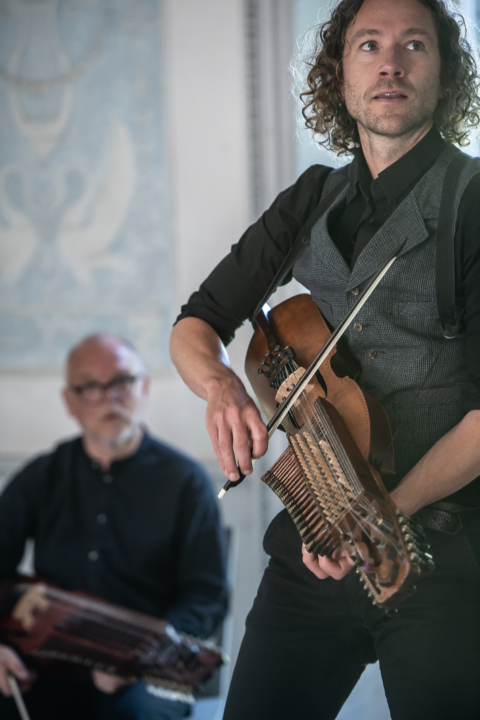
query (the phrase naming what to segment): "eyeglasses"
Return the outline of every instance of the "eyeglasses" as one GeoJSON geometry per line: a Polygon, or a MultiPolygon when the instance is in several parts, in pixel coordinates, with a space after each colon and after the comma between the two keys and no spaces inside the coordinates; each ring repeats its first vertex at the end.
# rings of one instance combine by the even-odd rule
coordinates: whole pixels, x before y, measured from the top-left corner
{"type": "Polygon", "coordinates": [[[112,397],[119,400],[125,400],[132,396],[135,383],[143,377],[143,375],[124,375],[112,378],[108,383],[103,383],[96,381],[91,381],[81,385],[73,386],[69,386],[69,389],[85,401],[92,404],[96,404],[102,402],[107,393],[112,397]]]}

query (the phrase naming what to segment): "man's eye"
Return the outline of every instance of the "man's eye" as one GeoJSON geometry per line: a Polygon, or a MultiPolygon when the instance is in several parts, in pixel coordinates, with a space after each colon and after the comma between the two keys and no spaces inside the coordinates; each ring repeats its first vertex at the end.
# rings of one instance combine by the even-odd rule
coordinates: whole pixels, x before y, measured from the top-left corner
{"type": "Polygon", "coordinates": [[[97,391],[100,387],[101,389],[101,384],[100,384],[96,382],[90,382],[92,383],[87,383],[79,387],[84,392],[97,391]]]}
{"type": "Polygon", "coordinates": [[[377,43],[374,41],[368,41],[364,43],[363,42],[362,49],[369,51],[373,51],[377,49],[377,43]]]}
{"type": "Polygon", "coordinates": [[[122,377],[116,379],[111,382],[111,386],[120,391],[129,390],[133,384],[136,378],[129,376],[126,377],[122,377]]]}
{"type": "Polygon", "coordinates": [[[412,49],[413,50],[418,51],[423,49],[423,43],[422,43],[419,41],[411,41],[408,45],[407,47],[412,49]]]}

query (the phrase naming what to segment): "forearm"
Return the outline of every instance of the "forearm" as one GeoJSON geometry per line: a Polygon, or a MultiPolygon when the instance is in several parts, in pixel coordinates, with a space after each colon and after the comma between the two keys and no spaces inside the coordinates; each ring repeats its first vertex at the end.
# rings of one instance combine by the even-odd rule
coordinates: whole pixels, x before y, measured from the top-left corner
{"type": "Polygon", "coordinates": [[[405,477],[392,493],[393,500],[407,515],[411,515],[423,507],[447,496],[465,486],[480,474],[480,410],[471,410],[462,421],[437,442],[405,477]]]}
{"type": "Polygon", "coordinates": [[[266,451],[268,442],[266,428],[254,403],[246,391],[242,382],[230,367],[225,347],[212,327],[199,318],[188,317],[183,319],[173,328],[170,347],[172,360],[183,380],[195,394],[207,401],[206,424],[213,446],[221,467],[226,476],[233,481],[238,479],[237,459],[242,473],[246,475],[252,472],[251,452],[256,457],[262,456],[266,451]]]}
{"type": "Polygon", "coordinates": [[[193,317],[188,317],[181,320],[173,327],[170,340],[170,352],[173,363],[183,380],[194,393],[203,399],[208,401],[211,394],[222,384],[230,384],[243,385],[230,366],[228,355],[225,347],[214,329],[203,320],[193,317]]]}

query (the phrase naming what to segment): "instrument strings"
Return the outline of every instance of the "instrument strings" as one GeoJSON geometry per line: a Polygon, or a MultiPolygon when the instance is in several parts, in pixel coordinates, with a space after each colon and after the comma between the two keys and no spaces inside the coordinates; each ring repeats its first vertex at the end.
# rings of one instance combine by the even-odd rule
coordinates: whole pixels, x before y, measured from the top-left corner
{"type": "MultiPolygon", "coordinates": [[[[135,645],[146,639],[147,634],[158,634],[162,631],[155,626],[154,622],[149,622],[142,618],[135,618],[136,623],[116,616],[112,613],[106,611],[104,607],[86,598],[76,597],[74,602],[70,596],[66,597],[62,591],[46,586],[42,586],[42,595],[48,602],[50,606],[59,610],[68,612],[64,619],[66,626],[64,630],[68,631],[68,626],[76,622],[84,623],[89,622],[99,626],[98,630],[107,629],[114,631],[127,644],[131,643],[135,645]]],[[[20,584],[19,588],[27,591],[34,586],[20,584]]],[[[82,635],[86,635],[86,627],[82,627],[82,635]]],[[[57,626],[61,629],[61,622],[57,626]]]]}
{"type": "MultiPolygon", "coordinates": [[[[304,424],[297,435],[310,436],[321,454],[330,471],[330,476],[334,484],[334,492],[326,492],[323,482],[315,482],[316,489],[320,494],[331,525],[338,527],[339,522],[347,512],[354,516],[358,524],[365,531],[374,530],[376,536],[380,535],[401,550],[395,535],[393,524],[385,519],[379,529],[377,512],[373,505],[363,494],[363,488],[348,456],[321,402],[314,403],[309,399],[308,386],[301,394],[294,407],[304,424]]],[[[278,389],[288,378],[291,373],[299,369],[298,364],[292,359],[282,369],[275,383],[278,389]]]]}

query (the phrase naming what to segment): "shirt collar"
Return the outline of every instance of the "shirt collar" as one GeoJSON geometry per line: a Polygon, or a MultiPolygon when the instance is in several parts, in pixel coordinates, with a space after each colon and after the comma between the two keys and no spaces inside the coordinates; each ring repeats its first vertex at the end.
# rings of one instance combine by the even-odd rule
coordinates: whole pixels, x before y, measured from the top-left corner
{"type": "MultiPolygon", "coordinates": [[[[423,139],[404,155],[378,175],[378,182],[390,204],[396,203],[407,190],[418,181],[427,170],[432,166],[447,145],[434,125],[423,139]]],[[[372,178],[361,149],[357,149],[349,170],[349,190],[347,194],[347,202],[350,202],[359,190],[367,197],[371,194],[370,187],[372,183],[372,178]]]]}
{"type": "MultiPolygon", "coordinates": [[[[137,461],[144,456],[151,446],[153,442],[152,438],[145,425],[142,425],[143,435],[140,443],[133,453],[123,458],[112,461],[108,472],[111,472],[115,468],[118,470],[128,465],[133,461],[137,461]]],[[[79,451],[87,465],[95,469],[100,469],[100,463],[91,458],[86,451],[81,437],[77,438],[79,447],[79,451]]]]}

